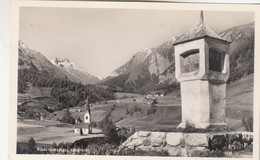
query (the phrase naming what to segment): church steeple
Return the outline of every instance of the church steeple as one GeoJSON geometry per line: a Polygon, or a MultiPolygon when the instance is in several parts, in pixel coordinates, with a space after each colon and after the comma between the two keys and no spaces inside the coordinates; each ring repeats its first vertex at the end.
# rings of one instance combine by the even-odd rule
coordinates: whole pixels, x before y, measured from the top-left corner
{"type": "Polygon", "coordinates": [[[87,96],[87,99],[85,101],[86,113],[87,111],[90,112],[89,98],[87,96]]]}
{"type": "Polygon", "coordinates": [[[86,109],[84,117],[84,123],[86,123],[90,124],[91,122],[91,115],[89,102],[89,98],[87,96],[87,99],[85,101],[85,107],[86,109]]]}

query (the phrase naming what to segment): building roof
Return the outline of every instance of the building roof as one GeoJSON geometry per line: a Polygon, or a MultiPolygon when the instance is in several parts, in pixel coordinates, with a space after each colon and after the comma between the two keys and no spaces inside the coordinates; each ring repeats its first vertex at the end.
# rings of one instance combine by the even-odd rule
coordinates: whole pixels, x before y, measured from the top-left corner
{"type": "Polygon", "coordinates": [[[90,124],[88,123],[76,123],[75,126],[75,128],[89,128],[90,124]]]}
{"type": "Polygon", "coordinates": [[[182,43],[196,39],[198,39],[204,37],[209,37],[217,39],[224,41],[229,42],[229,41],[223,38],[216,33],[208,26],[204,20],[203,16],[203,12],[201,10],[201,13],[200,22],[194,26],[185,34],[178,39],[174,44],[174,45],[182,43]]]}

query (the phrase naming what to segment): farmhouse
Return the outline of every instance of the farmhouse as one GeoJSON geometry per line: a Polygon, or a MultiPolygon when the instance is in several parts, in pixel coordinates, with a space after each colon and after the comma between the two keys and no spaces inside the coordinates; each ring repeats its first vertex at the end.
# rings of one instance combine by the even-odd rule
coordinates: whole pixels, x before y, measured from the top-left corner
{"type": "Polygon", "coordinates": [[[84,105],[86,109],[83,119],[83,122],[80,122],[76,121],[76,123],[74,127],[74,133],[80,135],[86,135],[91,134],[92,130],[90,123],[91,125],[91,117],[90,106],[88,102],[88,97],[85,104],[86,105],[84,105]]]}

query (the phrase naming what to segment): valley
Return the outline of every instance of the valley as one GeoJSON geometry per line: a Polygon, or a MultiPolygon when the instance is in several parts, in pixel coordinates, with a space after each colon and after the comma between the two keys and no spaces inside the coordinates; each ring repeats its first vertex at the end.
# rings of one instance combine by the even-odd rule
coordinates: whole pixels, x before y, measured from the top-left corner
{"type": "MultiPolygon", "coordinates": [[[[221,108],[226,101],[225,116],[224,110],[220,113],[229,128],[217,130],[217,127],[202,129],[187,125],[185,129],[175,129],[181,123],[182,113],[181,99],[180,85],[175,76],[175,57],[173,43],[178,42],[178,38],[174,37],[155,47],[137,52],[123,65],[114,70],[109,76],[101,80],[95,76],[91,75],[83,68],[65,58],[56,58],[49,60],[42,54],[26,46],[23,42],[19,41],[18,77],[17,118],[17,142],[18,146],[17,153],[34,153],[38,145],[51,146],[56,150],[81,149],[88,149],[83,153],[94,154],[113,154],[116,148],[125,142],[129,137],[138,132],[171,133],[181,132],[185,133],[188,131],[201,133],[242,132],[253,132],[253,126],[254,56],[254,23],[234,27],[219,33],[226,39],[231,40],[230,65],[230,75],[227,84],[226,92],[221,93],[227,99],[217,97],[212,100],[212,104],[221,100],[221,108]],[[27,150],[29,144],[34,144],[27,150]]],[[[188,86],[185,93],[189,95],[193,88],[188,86]]],[[[192,102],[188,109],[192,107],[192,102]]],[[[164,144],[160,142],[159,146],[164,144]]]]}
{"type": "MultiPolygon", "coordinates": [[[[181,121],[181,100],[180,91],[176,90],[167,94],[163,97],[157,97],[156,111],[152,114],[148,114],[148,111],[151,106],[151,101],[145,99],[146,95],[127,93],[115,93],[115,99],[91,104],[92,121],[97,123],[103,120],[106,116],[110,117],[117,127],[135,128],[136,131],[144,130],[145,131],[169,131],[174,130],[181,121]]],[[[18,118],[18,131],[17,138],[18,142],[27,142],[30,137],[34,137],[37,143],[48,143],[48,144],[64,142],[73,142],[82,138],[99,137],[103,137],[102,130],[97,127],[93,129],[93,134],[89,136],[78,136],[73,133],[73,129],[74,125],[59,122],[58,119],[61,119],[65,112],[64,110],[60,111],[56,111],[52,113],[47,113],[48,115],[42,120],[30,120],[22,118],[18,118]]],[[[226,120],[230,128],[234,131],[246,131],[246,129],[242,122],[242,118],[247,118],[253,116],[253,74],[242,79],[227,86],[227,97],[226,120]]],[[[83,117],[84,113],[84,106],[70,107],[70,112],[73,118],[83,117]]],[[[33,106],[36,110],[37,106],[33,106]]],[[[39,101],[37,103],[39,106],[39,101]]]]}

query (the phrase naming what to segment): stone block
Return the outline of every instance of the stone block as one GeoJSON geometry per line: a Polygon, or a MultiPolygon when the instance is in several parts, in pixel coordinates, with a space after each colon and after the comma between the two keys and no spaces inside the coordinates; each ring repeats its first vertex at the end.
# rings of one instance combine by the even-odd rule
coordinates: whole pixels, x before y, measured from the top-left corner
{"type": "Polygon", "coordinates": [[[181,148],[179,147],[168,147],[166,148],[165,148],[169,155],[172,156],[178,156],[181,148]]]}
{"type": "Polygon", "coordinates": [[[190,146],[208,146],[208,135],[203,133],[186,133],[184,136],[185,140],[185,143],[190,146]]]}
{"type": "Polygon", "coordinates": [[[153,147],[149,146],[138,146],[137,149],[144,151],[149,151],[153,150],[153,147]]]}
{"type": "Polygon", "coordinates": [[[152,133],[145,131],[140,131],[139,133],[138,131],[138,136],[141,137],[147,137],[152,133]]]}
{"type": "Polygon", "coordinates": [[[142,144],[145,146],[150,146],[151,144],[151,143],[150,139],[147,139],[143,140],[142,144]]]}
{"type": "Polygon", "coordinates": [[[161,146],[165,138],[166,134],[163,132],[152,132],[151,137],[150,135],[151,144],[153,147],[157,147],[161,146]]]}
{"type": "Polygon", "coordinates": [[[138,146],[142,145],[143,141],[141,138],[138,138],[133,140],[129,143],[131,144],[129,145],[138,146]]]}
{"type": "Polygon", "coordinates": [[[134,139],[138,138],[138,132],[135,132],[132,136],[133,140],[134,139]]]}
{"type": "Polygon", "coordinates": [[[166,137],[166,141],[168,145],[173,146],[178,146],[181,142],[183,138],[183,133],[167,133],[166,137]]]}
{"type": "Polygon", "coordinates": [[[188,150],[187,152],[189,157],[202,157],[207,155],[210,150],[205,147],[193,147],[189,149],[188,150]]]}

